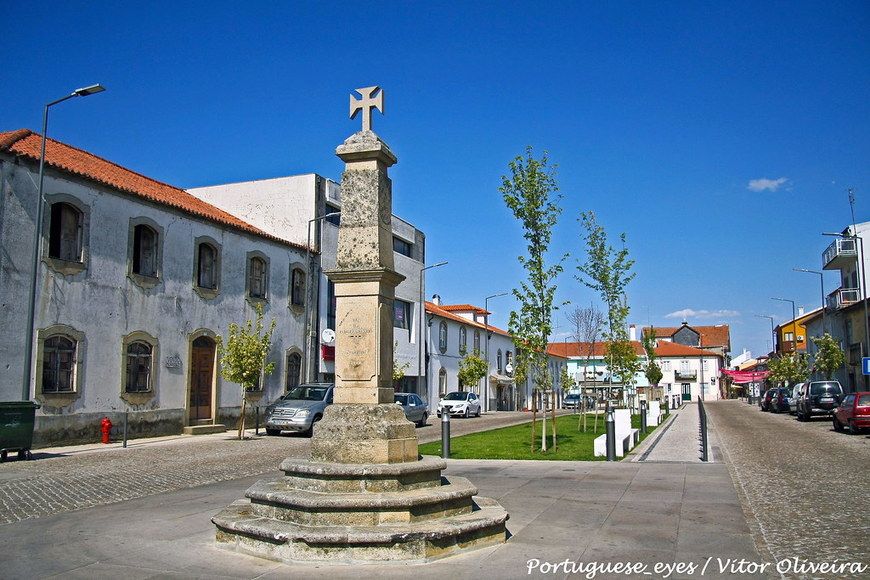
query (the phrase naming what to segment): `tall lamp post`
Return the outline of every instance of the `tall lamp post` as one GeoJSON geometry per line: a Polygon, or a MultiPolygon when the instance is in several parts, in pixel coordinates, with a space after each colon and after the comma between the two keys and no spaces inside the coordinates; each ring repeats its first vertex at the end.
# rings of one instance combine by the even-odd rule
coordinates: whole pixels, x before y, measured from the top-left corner
{"type": "MultiPolygon", "coordinates": [[[[870,345],[870,317],[868,317],[868,301],[865,271],[865,262],[864,255],[863,238],[857,235],[855,226],[853,224],[853,232],[849,235],[838,233],[833,233],[823,232],[821,235],[834,236],[846,239],[854,239],[858,241],[859,245],[859,269],[861,273],[861,298],[863,303],[864,333],[864,341],[861,342],[862,357],[867,355],[868,350],[864,347],[866,341],[870,345]]],[[[864,379],[865,390],[867,387],[867,377],[865,374],[864,379]]],[[[852,190],[850,190],[850,200],[853,201],[852,190]]]]}
{"type": "Polygon", "coordinates": [[[793,268],[794,271],[809,273],[819,275],[820,279],[821,301],[823,331],[823,333],[826,332],[826,308],[824,288],[824,277],[823,272],[801,268],[793,268]]]}
{"type": "Polygon", "coordinates": [[[445,261],[421,268],[419,276],[419,305],[418,344],[418,390],[421,378],[423,380],[424,392],[419,394],[424,395],[427,402],[428,400],[428,366],[427,364],[425,376],[423,370],[423,360],[424,356],[423,349],[425,341],[425,311],[424,288],[424,272],[430,269],[446,265],[449,263],[445,261]]]}
{"type": "Polygon", "coordinates": [[[772,340],[771,347],[771,351],[774,351],[775,347],[774,323],[774,317],[767,315],[754,315],[757,317],[761,317],[766,318],[770,320],[771,334],[772,340]]]}
{"type": "Polygon", "coordinates": [[[484,318],[484,328],[486,370],[486,374],[484,378],[484,387],[483,391],[484,399],[484,411],[489,412],[489,391],[488,387],[489,383],[490,370],[489,349],[488,350],[489,342],[488,317],[488,299],[509,295],[507,292],[503,292],[485,297],[484,318]]]}
{"type": "Polygon", "coordinates": [[[797,355],[797,329],[796,318],[795,301],[790,299],[780,298],[774,297],[770,299],[787,302],[790,302],[792,306],[792,339],[793,353],[797,355]]]}
{"type": "MultiPolygon", "coordinates": [[[[307,295],[304,304],[304,347],[303,367],[301,375],[303,383],[313,380],[310,376],[311,368],[311,360],[313,356],[312,342],[310,334],[311,321],[310,323],[311,311],[310,305],[311,299],[311,294],[310,290],[316,287],[314,283],[319,275],[319,269],[312,268],[311,251],[311,227],[313,223],[326,219],[330,217],[339,216],[341,212],[331,212],[321,216],[308,220],[307,229],[306,258],[306,266],[311,281],[310,288],[305,289],[307,295]]],[[[319,296],[319,292],[314,294],[315,298],[319,296]]],[[[318,242],[318,251],[321,245],[318,242]]]]}
{"type": "Polygon", "coordinates": [[[41,254],[41,243],[44,214],[44,177],[49,107],[75,97],[82,97],[102,92],[106,89],[98,83],[90,86],[77,89],[70,94],[48,103],[44,107],[41,148],[39,162],[36,220],[34,226],[34,240],[32,258],[33,273],[31,279],[31,288],[28,301],[28,331],[26,336],[25,355],[24,359],[25,365],[24,379],[22,389],[22,399],[27,401],[30,397],[30,385],[32,378],[33,348],[35,328],[35,309],[38,286],[38,277],[41,254]]]}

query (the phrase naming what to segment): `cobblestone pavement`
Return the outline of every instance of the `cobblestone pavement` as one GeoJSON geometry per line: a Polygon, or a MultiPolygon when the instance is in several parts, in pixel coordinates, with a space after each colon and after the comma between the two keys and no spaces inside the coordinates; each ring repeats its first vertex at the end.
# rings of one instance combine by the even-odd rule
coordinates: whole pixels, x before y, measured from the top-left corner
{"type": "Polygon", "coordinates": [[[855,575],[815,573],[805,566],[805,573],[795,572],[794,562],[797,557],[802,564],[857,562],[870,566],[870,512],[867,508],[867,492],[870,479],[870,433],[853,436],[833,431],[831,419],[818,417],[809,422],[798,422],[792,415],[761,412],[757,405],[749,405],[742,401],[723,401],[705,404],[730,467],[759,547],[770,552],[773,560],[780,563],[784,578],[870,578],[870,567],[855,575]]]}
{"type": "MultiPolygon", "coordinates": [[[[6,463],[0,463],[0,525],[62,512],[118,502],[160,493],[276,471],[285,456],[307,456],[311,439],[295,434],[285,434],[279,437],[255,436],[252,429],[247,440],[238,440],[232,431],[217,435],[173,437],[130,441],[126,449],[116,444],[109,446],[79,446],[66,448],[34,449],[34,461],[17,461],[14,453],[6,463]]],[[[512,413],[493,413],[470,419],[453,419],[450,424],[452,436],[530,421],[530,413],[512,413]]],[[[441,427],[439,418],[431,417],[427,426],[416,429],[421,443],[440,440],[441,427]]]]}

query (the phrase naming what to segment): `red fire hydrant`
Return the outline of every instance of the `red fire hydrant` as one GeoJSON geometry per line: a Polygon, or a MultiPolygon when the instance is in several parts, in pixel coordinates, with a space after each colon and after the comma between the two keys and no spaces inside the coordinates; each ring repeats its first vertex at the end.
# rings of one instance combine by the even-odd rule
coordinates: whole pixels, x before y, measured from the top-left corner
{"type": "Polygon", "coordinates": [[[112,422],[108,417],[104,417],[101,422],[102,438],[102,443],[106,444],[110,443],[110,432],[113,426],[112,422]]]}

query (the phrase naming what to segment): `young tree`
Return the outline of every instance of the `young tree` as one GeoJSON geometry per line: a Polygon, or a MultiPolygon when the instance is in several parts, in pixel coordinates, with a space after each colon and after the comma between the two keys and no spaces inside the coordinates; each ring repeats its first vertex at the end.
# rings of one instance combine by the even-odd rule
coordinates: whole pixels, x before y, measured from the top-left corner
{"type": "Polygon", "coordinates": [[[833,338],[829,333],[825,333],[823,337],[813,337],[812,339],[818,350],[815,359],[813,370],[822,374],[826,380],[830,380],[834,372],[840,368],[845,362],[845,354],[838,341],[833,338]]]}
{"type": "Polygon", "coordinates": [[[580,221],[584,228],[587,253],[587,260],[576,267],[580,274],[577,279],[590,288],[598,292],[607,308],[607,319],[608,325],[604,336],[608,341],[608,356],[611,375],[629,384],[633,379],[634,374],[640,370],[638,358],[628,339],[626,325],[630,308],[625,297],[625,287],[636,275],[630,271],[635,261],[628,259],[628,251],[625,247],[626,235],[621,233],[622,249],[618,251],[608,244],[606,230],[596,221],[594,212],[581,212],[580,221]]]}
{"type": "Polygon", "coordinates": [[[459,369],[458,378],[460,386],[473,386],[478,384],[480,380],[486,376],[487,370],[487,363],[480,355],[480,353],[476,348],[473,352],[467,353],[463,359],[459,363],[459,369]]]}
{"type": "MultiPolygon", "coordinates": [[[[646,364],[644,368],[644,372],[652,394],[653,388],[657,388],[658,384],[663,377],[663,373],[659,365],[654,361],[657,357],[655,350],[656,344],[656,332],[654,328],[650,328],[646,333],[642,332],[642,343],[646,357],[646,364]]],[[[656,398],[650,395],[650,402],[656,398]]]]}
{"type": "MultiPolygon", "coordinates": [[[[563,270],[561,263],[567,256],[563,257],[552,265],[548,265],[547,257],[553,228],[561,211],[554,167],[550,165],[546,151],[539,161],[533,157],[532,148],[528,146],[525,157],[519,156],[509,164],[511,172],[509,176],[502,176],[503,183],[499,189],[506,204],[520,223],[524,237],[527,241],[527,255],[517,257],[527,273],[527,277],[513,293],[520,305],[520,311],[511,311],[508,327],[514,338],[516,350],[525,349],[528,359],[527,372],[533,378],[535,391],[549,391],[552,386],[547,370],[547,348],[552,329],[552,317],[556,287],[555,280],[563,270]]],[[[546,417],[542,442],[542,451],[546,451],[546,417]]]]}
{"type": "Polygon", "coordinates": [[[238,435],[240,441],[244,435],[247,393],[262,388],[265,376],[272,373],[275,367],[275,362],[266,362],[271,345],[271,336],[275,326],[275,319],[271,321],[268,331],[264,331],[262,305],[255,305],[256,321],[248,319],[244,328],[230,322],[228,338],[225,342],[219,335],[217,341],[221,375],[225,380],[239,384],[242,390],[242,404],[238,435]]]}
{"type": "Polygon", "coordinates": [[[793,384],[807,380],[810,372],[809,365],[809,361],[807,355],[803,353],[790,353],[768,359],[768,365],[770,372],[768,378],[772,383],[793,384]]]}
{"type": "MultiPolygon", "coordinates": [[[[565,315],[572,327],[574,339],[580,344],[579,355],[583,357],[584,381],[587,372],[589,360],[593,357],[595,345],[600,334],[605,321],[603,313],[593,305],[589,304],[591,306],[584,308],[577,307],[565,315]]],[[[594,362],[593,364],[593,372],[595,371],[594,362]]]]}

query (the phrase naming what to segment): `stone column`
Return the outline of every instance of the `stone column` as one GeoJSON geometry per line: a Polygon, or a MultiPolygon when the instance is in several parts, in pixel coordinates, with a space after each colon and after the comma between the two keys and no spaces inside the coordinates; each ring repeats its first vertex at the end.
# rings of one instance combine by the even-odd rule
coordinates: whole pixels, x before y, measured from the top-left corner
{"type": "Polygon", "coordinates": [[[347,164],[342,179],[342,213],[335,270],[325,273],[334,284],[337,303],[336,330],[336,384],[334,401],[316,427],[311,449],[311,461],[346,463],[395,463],[418,461],[417,440],[413,425],[407,421],[401,408],[393,402],[392,370],[393,366],[393,301],[395,288],[404,278],[393,270],[392,195],[387,169],[396,162],[396,157],[371,129],[352,134],[335,152],[347,164]]]}

